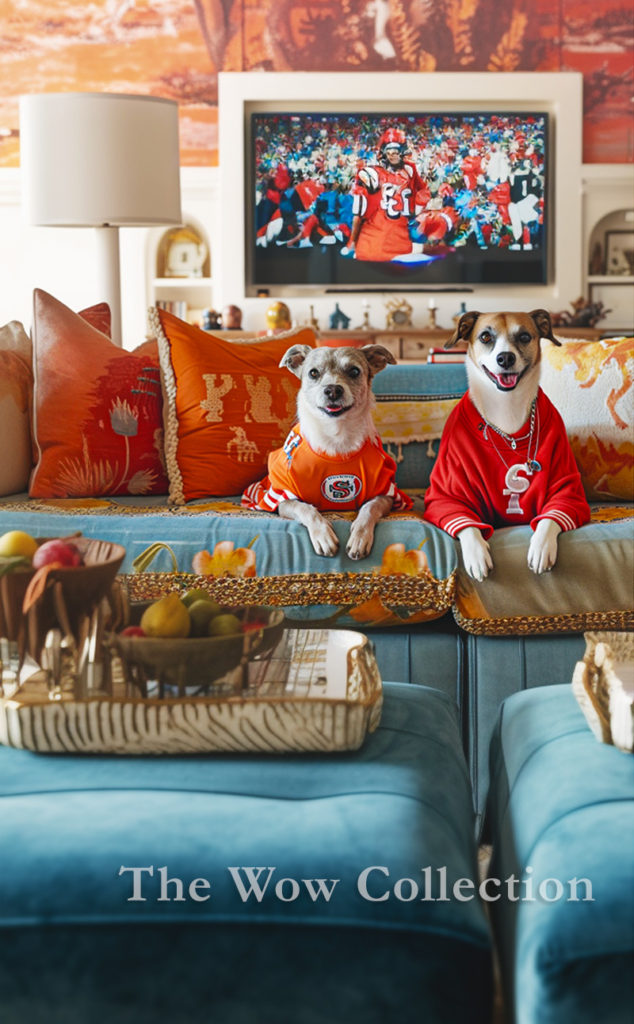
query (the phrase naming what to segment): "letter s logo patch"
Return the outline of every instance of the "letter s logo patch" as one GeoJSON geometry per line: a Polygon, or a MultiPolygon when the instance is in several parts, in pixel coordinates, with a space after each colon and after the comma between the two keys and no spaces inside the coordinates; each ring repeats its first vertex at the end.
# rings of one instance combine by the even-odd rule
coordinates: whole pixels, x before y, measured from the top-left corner
{"type": "Polygon", "coordinates": [[[325,499],[332,502],[339,502],[344,503],[352,501],[360,494],[362,485],[360,479],[356,476],[352,474],[329,475],[322,481],[321,488],[321,492],[325,499]]]}

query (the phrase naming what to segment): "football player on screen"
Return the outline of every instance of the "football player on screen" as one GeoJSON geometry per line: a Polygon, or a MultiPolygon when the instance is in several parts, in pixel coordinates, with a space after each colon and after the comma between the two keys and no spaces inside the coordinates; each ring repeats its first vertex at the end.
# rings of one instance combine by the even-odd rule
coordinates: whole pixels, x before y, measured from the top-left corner
{"type": "Polygon", "coordinates": [[[425,206],[431,195],[428,186],[421,178],[414,163],[405,159],[407,144],[405,133],[401,129],[389,128],[381,136],[378,147],[378,164],[367,164],[359,170],[352,189],[353,199],[353,217],[350,238],[340,253],[345,256],[353,255],[358,260],[387,261],[412,253],[412,241],[409,230],[409,224],[417,206],[425,206]]]}

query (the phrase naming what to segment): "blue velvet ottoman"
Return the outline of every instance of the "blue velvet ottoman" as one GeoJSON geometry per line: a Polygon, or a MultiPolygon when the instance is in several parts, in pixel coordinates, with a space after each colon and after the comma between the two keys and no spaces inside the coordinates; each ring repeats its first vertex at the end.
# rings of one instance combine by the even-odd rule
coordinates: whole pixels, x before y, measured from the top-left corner
{"type": "Polygon", "coordinates": [[[491,907],[510,1021],[525,1024],[632,1024],[634,1017],[634,757],[594,739],[569,685],[556,685],[515,694],[504,702],[491,744],[491,783],[488,812],[494,849],[489,877],[503,882],[497,889],[490,880],[491,907]]]}
{"type": "Polygon", "coordinates": [[[471,796],[454,704],[439,691],[403,684],[386,684],[382,724],[358,752],[332,756],[230,756],[151,758],[44,756],[0,747],[1,828],[0,833],[0,1013],[3,1024],[186,1024],[408,1024],[479,1024],[489,1020],[491,1001],[490,936],[477,889],[471,796]]]}

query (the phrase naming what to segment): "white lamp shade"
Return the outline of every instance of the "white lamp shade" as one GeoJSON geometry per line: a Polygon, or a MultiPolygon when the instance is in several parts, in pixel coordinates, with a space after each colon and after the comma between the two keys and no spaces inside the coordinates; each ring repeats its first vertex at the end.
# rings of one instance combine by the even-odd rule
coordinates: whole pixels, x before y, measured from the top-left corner
{"type": "Polygon", "coordinates": [[[173,101],[147,96],[100,93],[48,93],[20,97],[20,140],[24,206],[28,220],[35,225],[62,226],[143,226],[181,224],[178,125],[178,105],[173,101]]]}

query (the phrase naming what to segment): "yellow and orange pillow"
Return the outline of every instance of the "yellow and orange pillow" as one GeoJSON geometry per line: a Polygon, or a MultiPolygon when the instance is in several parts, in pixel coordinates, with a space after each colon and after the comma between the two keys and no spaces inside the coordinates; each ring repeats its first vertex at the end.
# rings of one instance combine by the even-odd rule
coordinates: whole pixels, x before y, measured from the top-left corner
{"type": "Polygon", "coordinates": [[[581,475],[586,495],[591,500],[634,499],[634,338],[615,338],[593,342],[578,340],[563,341],[559,348],[546,341],[542,343],[542,361],[541,386],[561,413],[581,475]]]}
{"type": "Polygon", "coordinates": [[[163,459],[162,398],[156,341],[146,342],[132,352],[121,349],[87,320],[109,330],[109,311],[104,304],[78,315],[48,293],[38,289],[34,292],[33,342],[35,375],[33,407],[33,435],[36,457],[29,487],[30,497],[70,497],[127,494],[165,494],[168,486],[163,459]]]}
{"type": "Polygon", "coordinates": [[[296,399],[299,382],[288,370],[278,366],[284,354],[292,344],[316,345],[313,329],[305,328],[250,343],[236,344],[200,330],[162,310],[150,312],[150,331],[157,337],[164,393],[165,454],[170,484],[169,499],[177,505],[198,497],[236,495],[266,473],[268,453],[282,444],[296,416],[296,399]]]}

